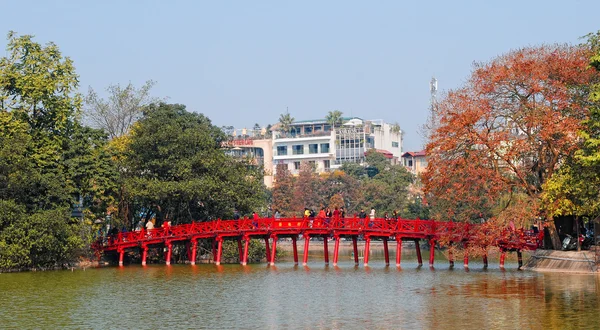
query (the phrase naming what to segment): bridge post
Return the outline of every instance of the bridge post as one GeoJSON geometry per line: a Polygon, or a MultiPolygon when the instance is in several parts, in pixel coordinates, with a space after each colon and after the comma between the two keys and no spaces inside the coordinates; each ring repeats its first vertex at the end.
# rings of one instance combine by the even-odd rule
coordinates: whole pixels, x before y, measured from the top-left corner
{"type": "Polygon", "coordinates": [[[198,240],[194,239],[191,241],[190,248],[190,263],[191,265],[195,265],[196,264],[197,248],[197,241],[198,240]]]}
{"type": "Polygon", "coordinates": [[[337,266],[338,260],[339,249],[340,239],[339,235],[334,235],[335,243],[334,248],[333,265],[334,267],[337,266]]]}
{"type": "Polygon", "coordinates": [[[298,259],[297,242],[297,237],[295,236],[292,237],[293,251],[294,261],[295,265],[298,265],[298,259]]]}
{"type": "Polygon", "coordinates": [[[464,247],[464,268],[469,268],[469,257],[468,250],[468,246],[465,242],[464,247]]]}
{"type": "Polygon", "coordinates": [[[119,266],[123,266],[124,254],[124,249],[120,249],[118,250],[119,254],[119,266]]]}
{"type": "Polygon", "coordinates": [[[367,235],[365,238],[366,241],[365,242],[364,261],[364,266],[367,267],[368,267],[369,258],[370,248],[370,243],[371,239],[370,236],[367,235]]]}
{"type": "Polygon", "coordinates": [[[505,249],[501,249],[500,260],[500,268],[504,268],[505,259],[506,253],[505,249]]]}
{"type": "Polygon", "coordinates": [[[358,237],[354,236],[352,237],[353,243],[353,249],[355,265],[357,265],[359,264],[358,255],[357,238],[358,237]]]}
{"type": "Polygon", "coordinates": [[[483,266],[484,268],[488,268],[488,262],[487,251],[485,251],[483,257],[483,266]]]}
{"type": "Polygon", "coordinates": [[[264,238],[265,242],[266,256],[267,263],[269,263],[271,259],[271,254],[269,241],[269,237],[268,236],[264,238]]]}
{"type": "Polygon", "coordinates": [[[221,264],[222,248],[223,238],[219,236],[219,237],[216,238],[217,244],[217,252],[215,260],[215,263],[217,266],[221,264]]]}
{"type": "Polygon", "coordinates": [[[309,246],[310,236],[306,234],[303,235],[305,240],[304,246],[303,265],[304,266],[306,266],[308,261],[308,254],[309,246]]]}
{"type": "Polygon", "coordinates": [[[324,241],[324,261],[327,266],[329,264],[329,260],[328,243],[328,235],[324,235],[323,237],[324,241]]]}
{"type": "Polygon", "coordinates": [[[400,236],[396,236],[397,247],[396,248],[396,266],[399,267],[400,267],[401,263],[402,245],[402,239],[400,236]]]}
{"type": "Polygon", "coordinates": [[[384,237],[383,240],[384,249],[385,263],[386,266],[389,266],[390,262],[389,261],[389,254],[388,245],[388,241],[387,237],[384,237]]]}
{"type": "Polygon", "coordinates": [[[430,239],[429,241],[430,249],[429,262],[429,266],[432,267],[434,266],[435,250],[435,241],[434,239],[430,239]]]}
{"type": "Polygon", "coordinates": [[[275,265],[276,251],[276,246],[278,238],[277,235],[273,234],[270,236],[273,238],[272,249],[270,256],[270,265],[273,266],[275,265]]]}
{"type": "Polygon", "coordinates": [[[142,254],[142,258],[141,263],[142,261],[142,266],[144,266],[148,263],[146,263],[147,259],[148,246],[146,245],[142,245],[141,249],[142,254]]]}
{"type": "Polygon", "coordinates": [[[423,266],[421,265],[423,264],[422,259],[420,245],[420,239],[415,239],[415,245],[418,262],[419,266],[423,266]]]}
{"type": "Polygon", "coordinates": [[[518,263],[518,269],[520,270],[522,267],[523,265],[522,252],[519,248],[519,250],[517,250],[518,263]]]}
{"type": "Polygon", "coordinates": [[[244,236],[244,250],[241,264],[244,266],[247,265],[248,257],[249,245],[250,239],[248,236],[244,236]]]}
{"type": "Polygon", "coordinates": [[[170,265],[171,261],[172,251],[172,246],[171,242],[167,242],[166,245],[167,250],[166,257],[166,265],[170,265]]]}

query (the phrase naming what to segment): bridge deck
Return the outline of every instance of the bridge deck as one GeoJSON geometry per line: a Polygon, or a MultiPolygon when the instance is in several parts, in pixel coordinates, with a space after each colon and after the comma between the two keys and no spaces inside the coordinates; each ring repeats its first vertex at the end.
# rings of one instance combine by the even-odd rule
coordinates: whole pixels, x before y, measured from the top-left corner
{"type": "MultiPolygon", "coordinates": [[[[334,238],[334,265],[337,264],[340,237],[352,238],[355,252],[355,262],[358,263],[358,256],[356,244],[358,237],[365,237],[365,253],[364,264],[367,265],[371,238],[383,239],[386,262],[389,266],[388,239],[397,240],[396,265],[400,265],[401,246],[402,240],[415,240],[418,260],[422,265],[419,240],[427,240],[430,245],[430,265],[433,265],[435,242],[443,237],[456,243],[467,244],[473,240],[480,225],[461,223],[424,220],[395,219],[391,220],[379,218],[374,219],[346,218],[339,219],[317,218],[284,218],[280,219],[262,218],[261,219],[221,220],[186,224],[154,229],[120,233],[94,244],[93,248],[100,254],[103,251],[117,251],[120,255],[120,265],[123,265],[123,256],[126,249],[139,248],[142,252],[142,264],[146,263],[147,249],[152,246],[163,246],[167,247],[166,263],[170,264],[172,244],[176,242],[186,242],[188,247],[188,256],[190,263],[195,264],[197,244],[198,240],[213,240],[213,254],[215,263],[220,264],[222,240],[238,240],[240,262],[246,265],[248,254],[248,243],[251,238],[260,238],[265,240],[267,259],[272,265],[275,261],[277,238],[293,238],[294,260],[298,264],[298,258],[296,240],[301,235],[305,239],[303,264],[307,263],[309,242],[311,237],[334,238]],[[268,245],[272,242],[272,248],[268,245]]],[[[521,256],[520,250],[535,250],[538,246],[538,237],[529,231],[517,230],[494,241],[491,245],[499,247],[502,252],[500,265],[503,266],[505,251],[515,250],[521,256]]],[[[329,263],[328,240],[324,239],[324,248],[325,262],[329,263]]],[[[468,257],[465,257],[465,266],[468,266],[468,257]]],[[[484,265],[488,259],[484,257],[484,265]]]]}

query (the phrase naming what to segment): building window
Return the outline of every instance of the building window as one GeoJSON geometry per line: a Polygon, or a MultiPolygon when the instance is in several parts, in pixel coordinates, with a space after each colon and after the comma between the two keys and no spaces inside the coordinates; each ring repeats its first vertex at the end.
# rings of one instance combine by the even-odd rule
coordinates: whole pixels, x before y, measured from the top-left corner
{"type": "Polygon", "coordinates": [[[396,147],[395,148],[399,147],[399,143],[397,142],[392,142],[392,147],[396,147]]]}
{"type": "Polygon", "coordinates": [[[327,132],[331,131],[331,126],[329,125],[324,125],[324,131],[327,132]]]}
{"type": "Polygon", "coordinates": [[[329,170],[330,168],[330,160],[325,160],[324,159],[323,164],[325,170],[329,170]]]}
{"type": "Polygon", "coordinates": [[[304,146],[302,145],[293,145],[292,147],[293,155],[300,155],[304,154],[304,146]]]}
{"type": "Polygon", "coordinates": [[[318,153],[318,144],[309,144],[309,154],[314,154],[318,153]]]}
{"type": "Polygon", "coordinates": [[[300,170],[300,161],[295,161],[294,164],[294,169],[296,170],[300,170]]]}
{"type": "Polygon", "coordinates": [[[321,153],[329,153],[329,143],[323,143],[319,146],[321,146],[321,153]]]}
{"type": "Polygon", "coordinates": [[[315,126],[314,127],[314,132],[317,132],[322,131],[322,127],[321,125],[317,125],[315,126]]]}
{"type": "Polygon", "coordinates": [[[408,161],[408,167],[412,167],[413,165],[413,161],[414,160],[410,159],[408,161]]]}
{"type": "Polygon", "coordinates": [[[307,135],[312,133],[312,127],[304,127],[304,133],[307,134],[307,135]]]}
{"type": "Polygon", "coordinates": [[[278,146],[277,149],[277,154],[278,156],[282,156],[287,155],[287,146],[278,146]]]}

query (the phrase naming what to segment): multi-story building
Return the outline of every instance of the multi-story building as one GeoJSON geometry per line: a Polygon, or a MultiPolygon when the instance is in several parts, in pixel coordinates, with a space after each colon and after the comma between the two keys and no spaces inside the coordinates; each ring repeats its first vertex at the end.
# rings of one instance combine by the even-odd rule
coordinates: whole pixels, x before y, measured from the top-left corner
{"type": "Polygon", "coordinates": [[[407,152],[402,155],[402,164],[406,167],[408,171],[416,175],[417,175],[425,171],[427,166],[426,152],[424,151],[412,152],[407,152]]]}
{"type": "Polygon", "coordinates": [[[366,121],[359,118],[343,118],[341,126],[333,127],[324,119],[293,122],[285,133],[278,123],[272,127],[274,173],[279,168],[287,168],[293,174],[298,174],[301,165],[304,161],[312,164],[317,172],[326,172],[339,167],[345,162],[363,163],[365,158],[365,151],[374,149],[385,154],[393,162],[397,162],[401,155],[402,149],[402,132],[398,125],[389,124],[379,120],[366,121]]]}

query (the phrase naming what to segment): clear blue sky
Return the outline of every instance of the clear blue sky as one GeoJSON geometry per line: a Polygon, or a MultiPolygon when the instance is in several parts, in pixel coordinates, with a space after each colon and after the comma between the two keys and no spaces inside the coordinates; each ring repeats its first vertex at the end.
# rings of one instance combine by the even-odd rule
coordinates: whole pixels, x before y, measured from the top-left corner
{"type": "MultiPolygon", "coordinates": [[[[600,29],[600,1],[265,1],[20,1],[1,0],[0,32],[6,34],[10,29],[22,34],[34,34],[38,43],[55,42],[65,55],[73,59],[80,77],[81,91],[85,93],[90,85],[99,92],[112,83],[126,84],[130,81],[140,87],[149,78],[158,82],[152,92],[155,97],[169,97],[169,102],[185,104],[189,110],[205,113],[217,126],[232,125],[238,128],[275,123],[286,108],[298,120],[322,118],[331,110],[339,109],[348,115],[399,123],[405,132],[404,151],[421,149],[423,142],[417,131],[426,119],[429,102],[429,81],[434,74],[438,79],[440,91],[456,88],[469,76],[473,61],[487,61],[512,49],[545,43],[578,43],[581,36],[600,29]]],[[[6,38],[1,38],[0,47],[5,50],[6,38]]]]}

